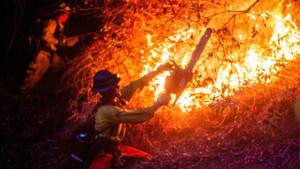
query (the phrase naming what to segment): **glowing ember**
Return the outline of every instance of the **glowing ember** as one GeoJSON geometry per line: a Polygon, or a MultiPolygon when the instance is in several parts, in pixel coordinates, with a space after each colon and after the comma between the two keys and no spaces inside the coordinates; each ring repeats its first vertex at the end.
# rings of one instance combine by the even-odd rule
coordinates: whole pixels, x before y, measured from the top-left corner
{"type": "MultiPolygon", "coordinates": [[[[227,57],[234,61],[229,63],[223,63],[221,67],[215,67],[219,64],[210,63],[198,63],[195,69],[194,78],[189,84],[188,88],[184,92],[176,104],[184,111],[190,111],[194,108],[198,108],[205,104],[208,104],[219,98],[231,95],[241,86],[247,86],[259,83],[270,83],[276,79],[276,73],[289,61],[295,59],[300,52],[300,34],[296,25],[289,14],[283,17],[279,12],[267,12],[260,14],[252,13],[247,16],[254,20],[259,19],[270,23],[273,29],[273,33],[269,41],[265,41],[266,44],[257,44],[252,43],[241,49],[236,49],[236,52],[227,54],[227,57]],[[204,83],[196,77],[205,76],[210,76],[201,72],[205,64],[209,64],[217,70],[216,76],[208,82],[204,83]]],[[[171,60],[184,67],[188,62],[194,49],[192,48],[176,49],[175,44],[178,42],[187,40],[192,36],[199,37],[203,34],[191,28],[185,31],[180,30],[175,36],[168,37],[164,43],[158,44],[151,50],[150,55],[144,59],[144,69],[140,75],[143,75],[158,67],[159,65],[171,60]]],[[[164,90],[164,85],[166,77],[170,72],[166,72],[154,80],[150,86],[150,90],[154,91],[155,100],[164,90]]],[[[149,33],[146,37],[149,46],[154,46],[149,33]]],[[[239,40],[246,38],[241,30],[237,36],[239,40]]],[[[206,51],[201,57],[207,54],[212,45],[208,44],[206,51]]],[[[215,52],[212,57],[217,57],[219,53],[215,52]]],[[[194,38],[194,44],[200,39],[194,38]]]]}

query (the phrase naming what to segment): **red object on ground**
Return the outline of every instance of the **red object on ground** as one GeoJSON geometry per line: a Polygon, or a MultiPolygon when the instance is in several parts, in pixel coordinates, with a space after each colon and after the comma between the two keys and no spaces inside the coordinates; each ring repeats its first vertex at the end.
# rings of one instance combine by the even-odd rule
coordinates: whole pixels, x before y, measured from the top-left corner
{"type": "Polygon", "coordinates": [[[112,156],[111,154],[107,153],[103,153],[94,160],[89,168],[90,169],[109,169],[111,168],[112,156]]]}
{"type": "MultiPolygon", "coordinates": [[[[121,152],[119,158],[138,159],[143,159],[148,160],[152,158],[152,157],[150,154],[132,147],[124,145],[120,145],[116,147],[117,151],[121,152]]],[[[111,167],[112,159],[112,155],[108,153],[102,153],[101,155],[97,156],[97,157],[92,163],[89,169],[110,169],[111,167]]]]}
{"type": "Polygon", "coordinates": [[[148,159],[148,160],[152,158],[152,156],[150,154],[143,151],[129,146],[123,145],[119,145],[118,147],[117,145],[117,149],[121,152],[121,158],[125,157],[128,158],[135,158],[148,159]]]}

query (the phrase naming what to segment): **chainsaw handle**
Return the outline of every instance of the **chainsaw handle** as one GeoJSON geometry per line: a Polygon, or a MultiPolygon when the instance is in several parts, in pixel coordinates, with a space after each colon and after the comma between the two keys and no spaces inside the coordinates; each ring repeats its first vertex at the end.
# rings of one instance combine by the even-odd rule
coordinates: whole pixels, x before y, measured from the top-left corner
{"type": "Polygon", "coordinates": [[[184,69],[183,69],[179,66],[175,68],[171,74],[167,77],[165,87],[166,85],[166,92],[175,94],[177,95],[183,91],[187,84],[190,80],[192,76],[192,73],[188,72],[184,69]]]}

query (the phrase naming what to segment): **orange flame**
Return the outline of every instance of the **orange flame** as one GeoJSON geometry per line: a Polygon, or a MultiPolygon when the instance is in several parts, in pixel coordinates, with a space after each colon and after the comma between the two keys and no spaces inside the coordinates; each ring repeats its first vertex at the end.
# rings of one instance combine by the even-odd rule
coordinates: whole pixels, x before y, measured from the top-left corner
{"type": "MultiPolygon", "coordinates": [[[[194,108],[199,108],[203,105],[211,103],[217,99],[231,95],[240,87],[253,85],[259,83],[263,83],[267,84],[273,82],[276,78],[276,73],[286,65],[290,61],[296,59],[297,55],[300,54],[300,33],[296,25],[289,14],[284,16],[278,12],[266,12],[259,15],[254,13],[248,15],[250,19],[256,20],[257,19],[267,20],[273,28],[273,33],[268,42],[263,48],[260,44],[254,44],[248,45],[244,51],[237,51],[226,56],[238,61],[231,63],[225,63],[220,67],[215,67],[218,69],[216,77],[211,81],[205,85],[198,85],[202,83],[196,77],[192,80],[176,104],[185,112],[190,111],[194,108]]],[[[193,49],[186,48],[182,55],[176,54],[176,50],[172,52],[169,50],[175,46],[174,42],[184,41],[192,36],[199,37],[201,34],[195,31],[196,29],[191,28],[185,31],[179,30],[175,36],[166,38],[174,43],[166,40],[164,43],[158,45],[150,51],[150,55],[143,60],[145,65],[141,75],[148,73],[167,61],[172,60],[183,67],[188,63],[193,49]]],[[[155,100],[164,90],[164,85],[166,77],[170,72],[165,72],[150,83],[150,90],[154,92],[155,100]]],[[[194,77],[202,76],[199,70],[203,70],[203,66],[201,62],[196,65],[194,77]]],[[[154,46],[152,40],[152,36],[148,34],[146,37],[149,46],[154,46]]],[[[244,35],[240,34],[236,37],[243,39],[244,35]]],[[[214,52],[213,57],[217,56],[219,54],[214,52]]],[[[207,51],[212,44],[208,44],[207,51]]],[[[203,55],[208,54],[205,51],[203,55]]]]}

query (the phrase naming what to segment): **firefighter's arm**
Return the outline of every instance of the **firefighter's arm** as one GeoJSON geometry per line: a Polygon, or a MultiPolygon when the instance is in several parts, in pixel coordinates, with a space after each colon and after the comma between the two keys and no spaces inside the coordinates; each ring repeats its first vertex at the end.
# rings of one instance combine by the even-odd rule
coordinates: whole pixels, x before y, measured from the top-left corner
{"type": "Polygon", "coordinates": [[[56,50],[56,45],[57,45],[59,41],[58,40],[55,36],[54,38],[54,34],[57,28],[57,24],[55,20],[54,19],[50,19],[47,24],[43,31],[43,35],[42,39],[47,42],[47,43],[51,49],[51,50],[56,51],[57,49],[56,50]]]}
{"type": "Polygon", "coordinates": [[[151,72],[136,80],[130,83],[130,84],[126,86],[121,90],[122,98],[127,99],[125,100],[129,101],[135,93],[136,91],[140,90],[145,86],[156,76],[164,71],[169,70],[173,67],[172,66],[169,62],[158,67],[155,71],[151,72]]]}
{"type": "Polygon", "coordinates": [[[147,120],[152,118],[156,109],[154,106],[153,106],[142,109],[134,110],[124,110],[117,107],[115,107],[115,113],[112,113],[111,120],[115,123],[138,123],[143,122],[147,120]]]}
{"type": "Polygon", "coordinates": [[[104,120],[110,123],[115,123],[113,124],[120,123],[137,123],[145,121],[153,117],[155,109],[156,108],[152,106],[147,108],[137,110],[133,110],[129,111],[130,110],[124,110],[118,107],[114,106],[102,106],[95,115],[95,128],[99,128],[98,126],[100,126],[100,122],[104,120]]]}
{"type": "MultiPolygon", "coordinates": [[[[157,109],[163,105],[169,104],[168,103],[171,97],[168,95],[163,95],[151,106],[143,109],[133,110],[125,110],[115,106],[103,106],[97,111],[105,113],[106,119],[112,123],[138,123],[143,122],[153,117],[154,113],[157,109]]],[[[96,122],[97,120],[97,114],[99,113],[96,113],[96,122]]]]}

